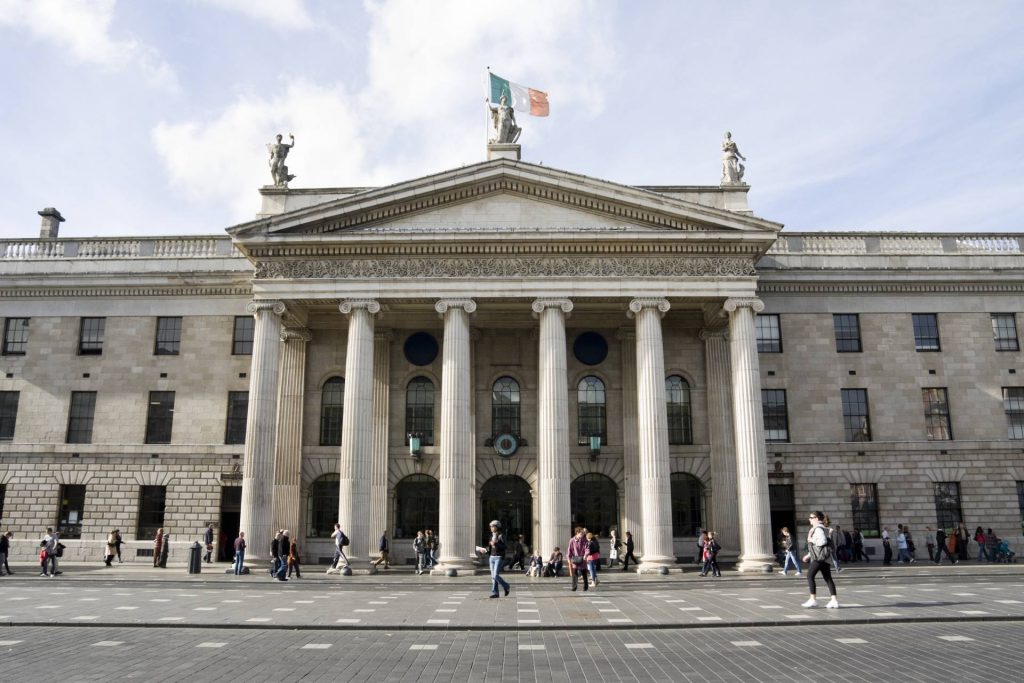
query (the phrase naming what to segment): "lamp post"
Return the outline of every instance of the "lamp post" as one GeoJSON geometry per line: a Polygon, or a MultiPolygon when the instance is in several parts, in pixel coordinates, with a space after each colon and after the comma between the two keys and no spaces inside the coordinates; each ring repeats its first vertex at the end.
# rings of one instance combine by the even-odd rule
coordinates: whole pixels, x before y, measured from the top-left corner
{"type": "Polygon", "coordinates": [[[601,435],[592,435],[589,437],[590,441],[590,455],[592,459],[596,459],[600,455],[601,439],[601,435]]]}
{"type": "Polygon", "coordinates": [[[410,455],[414,458],[419,458],[421,455],[421,438],[419,434],[408,434],[409,449],[410,455]]]}

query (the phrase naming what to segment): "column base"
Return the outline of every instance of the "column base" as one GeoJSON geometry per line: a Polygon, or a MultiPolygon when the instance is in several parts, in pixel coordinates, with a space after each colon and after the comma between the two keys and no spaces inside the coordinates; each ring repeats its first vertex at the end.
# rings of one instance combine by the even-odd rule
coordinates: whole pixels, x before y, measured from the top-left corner
{"type": "Polygon", "coordinates": [[[330,576],[361,576],[374,575],[378,573],[378,568],[371,563],[366,563],[350,558],[349,565],[342,565],[336,568],[328,568],[325,573],[330,576]]]}
{"type": "Polygon", "coordinates": [[[683,569],[677,565],[674,560],[667,560],[642,560],[636,570],[636,574],[655,574],[666,575],[674,572],[679,573],[683,569]]]}
{"type": "Polygon", "coordinates": [[[489,567],[482,567],[471,560],[442,562],[428,571],[431,576],[455,577],[462,576],[472,576],[480,574],[489,574],[489,567]]]}
{"type": "Polygon", "coordinates": [[[763,556],[759,557],[745,557],[740,559],[735,566],[735,570],[742,573],[755,573],[770,574],[774,572],[775,564],[774,558],[770,556],[763,556]]]}

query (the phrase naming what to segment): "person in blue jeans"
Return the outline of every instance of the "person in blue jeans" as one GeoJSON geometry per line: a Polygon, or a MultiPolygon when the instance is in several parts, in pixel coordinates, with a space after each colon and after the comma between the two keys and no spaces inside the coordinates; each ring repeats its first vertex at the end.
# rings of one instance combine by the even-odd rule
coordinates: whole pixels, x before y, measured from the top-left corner
{"type": "Polygon", "coordinates": [[[239,536],[234,543],[235,556],[234,569],[234,574],[239,575],[243,574],[245,550],[246,548],[246,543],[244,533],[240,531],[239,536]]]}
{"type": "Polygon", "coordinates": [[[489,562],[492,584],[490,598],[499,598],[499,584],[504,590],[505,596],[509,595],[510,585],[500,576],[507,547],[504,535],[500,532],[501,526],[499,521],[493,520],[489,525],[491,533],[491,538],[488,544],[489,562]]]}
{"type": "Polygon", "coordinates": [[[795,551],[796,541],[787,527],[782,527],[779,542],[785,554],[784,564],[783,568],[779,573],[786,576],[790,565],[792,564],[796,572],[797,577],[802,575],[801,566],[795,551]]]}

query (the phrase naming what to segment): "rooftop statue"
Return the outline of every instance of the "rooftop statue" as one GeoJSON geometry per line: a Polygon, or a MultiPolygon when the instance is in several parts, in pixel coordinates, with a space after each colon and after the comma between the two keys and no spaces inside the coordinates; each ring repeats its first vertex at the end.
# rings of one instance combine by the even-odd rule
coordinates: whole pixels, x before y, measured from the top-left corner
{"type": "Polygon", "coordinates": [[[726,132],[722,145],[723,156],[722,159],[722,184],[742,184],[745,167],[739,160],[747,160],[739,152],[737,144],[732,140],[730,132],[726,132]]]}
{"type": "Polygon", "coordinates": [[[286,144],[282,142],[282,134],[276,135],[276,142],[269,143],[266,145],[270,155],[269,164],[274,186],[279,187],[287,188],[287,183],[297,176],[288,173],[288,168],[285,162],[290,149],[294,147],[295,141],[294,135],[288,134],[292,144],[286,144]]]}
{"type": "Polygon", "coordinates": [[[507,97],[503,94],[500,99],[500,103],[496,106],[488,105],[490,109],[493,124],[495,132],[495,137],[490,141],[497,143],[516,143],[522,131],[522,129],[516,125],[515,114],[513,108],[508,103],[507,97]]]}

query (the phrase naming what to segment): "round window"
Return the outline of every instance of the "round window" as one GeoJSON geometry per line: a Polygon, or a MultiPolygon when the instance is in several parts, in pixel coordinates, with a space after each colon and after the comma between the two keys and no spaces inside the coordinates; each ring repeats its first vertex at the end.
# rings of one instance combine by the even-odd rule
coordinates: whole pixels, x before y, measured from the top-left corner
{"type": "Polygon", "coordinates": [[[584,332],[577,337],[574,343],[573,350],[575,358],[584,364],[593,366],[601,363],[606,359],[608,352],[608,345],[603,336],[595,332],[584,332]]]}
{"type": "Polygon", "coordinates": [[[404,345],[404,354],[406,359],[412,364],[418,366],[425,366],[430,364],[437,358],[439,347],[437,341],[432,335],[424,332],[420,332],[412,334],[408,337],[404,345]]]}

